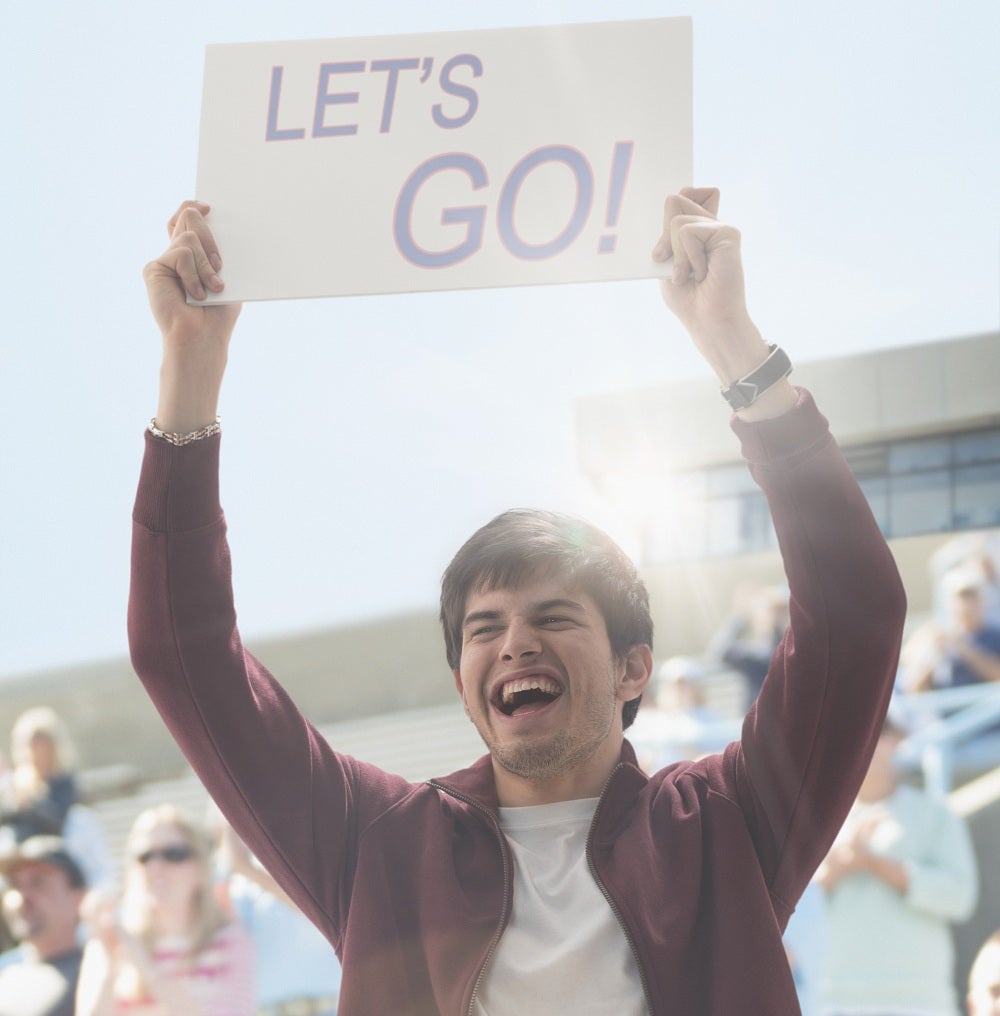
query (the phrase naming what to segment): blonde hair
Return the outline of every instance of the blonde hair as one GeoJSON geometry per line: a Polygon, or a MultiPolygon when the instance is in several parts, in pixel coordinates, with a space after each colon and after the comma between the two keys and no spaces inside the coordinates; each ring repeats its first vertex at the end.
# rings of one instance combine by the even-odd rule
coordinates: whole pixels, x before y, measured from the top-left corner
{"type": "Polygon", "coordinates": [[[164,804],[144,810],[135,820],[128,835],[126,846],[128,861],[122,903],[122,918],[124,926],[133,933],[141,936],[149,948],[153,947],[155,936],[155,913],[146,893],[142,891],[137,850],[144,844],[146,836],[155,828],[166,826],[176,829],[194,853],[193,863],[198,865],[202,878],[193,900],[191,927],[189,931],[189,955],[192,960],[199,955],[219,930],[230,922],[214,894],[210,838],[204,826],[172,804],[164,804]]]}
{"type": "Polygon", "coordinates": [[[12,762],[16,765],[30,765],[32,761],[30,744],[36,735],[41,734],[47,737],[52,743],[55,764],[54,773],[71,772],[77,765],[76,751],[65,724],[51,708],[46,706],[40,706],[29,709],[20,715],[13,726],[11,736],[11,752],[12,762]]]}
{"type": "Polygon", "coordinates": [[[12,792],[20,807],[48,796],[50,778],[69,773],[76,765],[76,753],[66,727],[54,711],[46,705],[29,709],[17,718],[11,732],[11,756],[14,766],[12,776],[12,792]],[[31,745],[37,736],[44,736],[52,746],[52,771],[47,774],[41,773],[36,767],[31,745]]]}

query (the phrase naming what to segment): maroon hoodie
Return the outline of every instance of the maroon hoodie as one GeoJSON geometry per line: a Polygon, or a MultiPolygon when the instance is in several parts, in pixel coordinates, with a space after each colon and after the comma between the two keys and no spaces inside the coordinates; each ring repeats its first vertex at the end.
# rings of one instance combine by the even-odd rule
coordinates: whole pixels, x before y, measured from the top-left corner
{"type": "MultiPolygon", "coordinates": [[[[587,843],[591,869],[635,953],[651,1013],[662,1016],[787,1016],[800,1011],[780,938],[799,896],[833,840],[865,773],[891,692],[905,607],[899,576],[866,502],[809,394],[801,391],[798,407],[778,420],[732,423],[774,517],[791,593],[791,624],[738,742],[704,760],[677,764],[648,777],[638,769],[628,743],[601,796],[587,843]]],[[[340,1015],[467,1014],[512,907],[511,856],[496,819],[497,800],[489,757],[443,779],[416,785],[331,749],[269,673],[241,646],[232,598],[229,554],[218,496],[218,436],[178,448],[149,435],[135,509],[129,628],[133,665],[180,747],[241,837],[333,944],[344,965],[340,1015]]]]}

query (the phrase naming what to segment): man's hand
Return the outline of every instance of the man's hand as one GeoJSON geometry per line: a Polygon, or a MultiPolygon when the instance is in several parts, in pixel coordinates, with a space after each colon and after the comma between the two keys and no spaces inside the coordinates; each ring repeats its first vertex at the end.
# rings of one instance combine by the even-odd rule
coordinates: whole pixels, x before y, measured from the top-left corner
{"type": "Polygon", "coordinates": [[[224,286],[219,274],[222,264],[220,252],[206,220],[210,206],[194,201],[185,201],[170,219],[167,228],[172,241],[164,253],[146,266],[143,273],[152,312],[163,336],[163,360],[156,423],[161,430],[185,433],[214,421],[232,332],[241,309],[239,304],[192,306],[186,302],[187,295],[198,301],[204,300],[208,292],[220,293],[224,286]]]}
{"type": "MultiPolygon", "coordinates": [[[[769,348],[750,318],[746,306],[739,230],[718,221],[719,191],[714,188],[685,188],[666,199],[664,210],[663,231],[651,255],[656,262],[674,258],[672,274],[660,282],[664,301],[690,333],[697,347],[725,387],[765,361],[769,348]]],[[[796,403],[795,391],[785,379],[763,394],[754,405],[739,414],[748,420],[780,415],[796,403]]]]}

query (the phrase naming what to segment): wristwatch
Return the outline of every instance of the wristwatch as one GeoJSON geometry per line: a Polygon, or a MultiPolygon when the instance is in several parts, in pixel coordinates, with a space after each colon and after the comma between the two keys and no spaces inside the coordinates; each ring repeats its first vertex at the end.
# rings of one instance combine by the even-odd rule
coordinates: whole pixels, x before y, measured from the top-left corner
{"type": "Polygon", "coordinates": [[[727,400],[734,410],[746,409],[755,402],[757,398],[792,371],[792,364],[786,353],[777,344],[768,344],[769,355],[760,365],[740,379],[721,389],[722,396],[727,400]]]}

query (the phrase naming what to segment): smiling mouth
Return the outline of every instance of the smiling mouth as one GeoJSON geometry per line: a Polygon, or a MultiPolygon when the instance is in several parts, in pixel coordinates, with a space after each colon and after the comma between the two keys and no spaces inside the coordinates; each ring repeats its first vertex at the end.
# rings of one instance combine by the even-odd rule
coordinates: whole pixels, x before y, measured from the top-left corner
{"type": "Polygon", "coordinates": [[[563,692],[557,683],[546,677],[531,677],[512,680],[503,685],[494,703],[497,709],[507,716],[514,716],[519,710],[532,711],[554,702],[563,692]]]}

